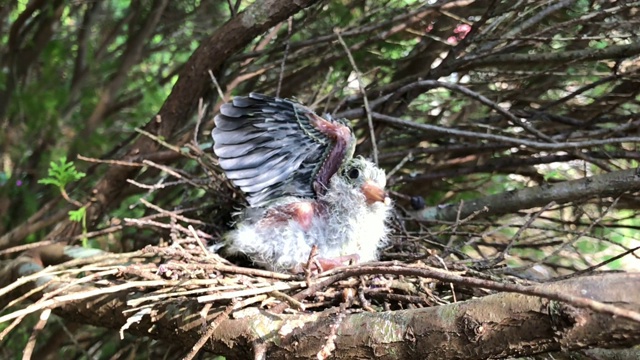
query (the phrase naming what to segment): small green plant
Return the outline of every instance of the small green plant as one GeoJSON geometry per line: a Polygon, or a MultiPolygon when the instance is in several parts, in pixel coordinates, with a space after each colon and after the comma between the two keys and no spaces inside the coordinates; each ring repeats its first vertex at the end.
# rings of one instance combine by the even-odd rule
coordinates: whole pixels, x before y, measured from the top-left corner
{"type": "Polygon", "coordinates": [[[86,236],[87,232],[86,219],[86,208],[87,207],[83,206],[76,210],[72,210],[68,212],[70,220],[76,222],[81,223],[82,227],[82,232],[83,236],[81,241],[83,247],[88,248],[88,239],[86,236]]]}
{"type": "Polygon", "coordinates": [[[67,162],[66,156],[60,157],[59,163],[51,162],[48,172],[48,177],[39,180],[38,183],[48,185],[53,185],[58,187],[63,192],[67,192],[63,189],[70,183],[81,179],[87,174],[77,171],[73,162],[67,162]]]}
{"type": "Polygon", "coordinates": [[[86,221],[86,207],[79,202],[71,198],[66,191],[65,187],[70,183],[81,179],[87,175],[85,173],[77,171],[73,162],[68,162],[65,156],[60,158],[58,163],[51,161],[48,173],[48,177],[39,180],[38,183],[48,185],[52,185],[57,187],[64,199],[70,203],[79,207],[78,209],[69,211],[69,220],[83,224],[82,225],[83,233],[82,246],[87,247],[88,240],[85,236],[87,232],[86,221]]]}

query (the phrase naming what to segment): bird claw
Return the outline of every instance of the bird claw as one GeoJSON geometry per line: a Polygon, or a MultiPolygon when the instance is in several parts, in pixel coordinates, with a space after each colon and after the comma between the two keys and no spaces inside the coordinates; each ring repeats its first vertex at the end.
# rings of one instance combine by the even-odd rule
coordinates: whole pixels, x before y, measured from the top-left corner
{"type": "Polygon", "coordinates": [[[297,273],[304,272],[305,267],[308,271],[320,273],[339,267],[353,264],[358,263],[360,258],[358,254],[352,254],[350,255],[341,256],[334,258],[329,258],[315,257],[310,263],[306,264],[299,264],[298,266],[294,267],[293,272],[297,273]]]}

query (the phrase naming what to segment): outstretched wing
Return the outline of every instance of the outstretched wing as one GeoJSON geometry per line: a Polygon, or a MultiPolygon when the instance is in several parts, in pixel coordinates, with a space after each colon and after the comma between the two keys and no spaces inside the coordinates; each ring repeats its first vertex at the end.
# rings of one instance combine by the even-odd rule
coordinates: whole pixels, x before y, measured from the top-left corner
{"type": "Polygon", "coordinates": [[[344,160],[352,157],[355,144],[355,139],[351,130],[345,122],[322,118],[308,108],[293,101],[254,93],[248,96],[236,97],[229,103],[222,105],[220,112],[215,118],[216,126],[212,133],[214,141],[214,151],[218,157],[220,165],[229,179],[245,193],[250,205],[255,207],[264,205],[270,201],[284,196],[313,197],[320,195],[326,188],[330,179],[338,170],[344,160]]]}

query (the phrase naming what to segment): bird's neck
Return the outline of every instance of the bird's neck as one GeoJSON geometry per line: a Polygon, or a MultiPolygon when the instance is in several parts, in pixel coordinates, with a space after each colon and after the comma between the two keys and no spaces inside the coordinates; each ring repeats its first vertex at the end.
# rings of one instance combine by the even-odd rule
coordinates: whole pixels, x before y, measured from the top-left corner
{"type": "Polygon", "coordinates": [[[340,214],[352,214],[359,211],[364,210],[367,206],[365,198],[363,194],[352,186],[346,183],[341,179],[332,179],[332,181],[329,188],[324,195],[319,198],[319,201],[324,211],[331,213],[335,215],[340,214]]]}
{"type": "Polygon", "coordinates": [[[320,211],[324,212],[329,220],[329,226],[336,229],[338,233],[345,233],[351,231],[359,231],[360,225],[375,208],[368,204],[363,194],[352,186],[341,181],[339,182],[333,181],[330,188],[327,190],[326,194],[319,198],[319,205],[320,211]]]}
{"type": "Polygon", "coordinates": [[[333,183],[324,196],[318,199],[319,210],[325,213],[321,217],[325,222],[327,230],[324,234],[324,241],[331,246],[339,246],[342,254],[358,253],[364,261],[370,261],[376,258],[378,246],[385,241],[387,231],[385,223],[389,208],[386,204],[379,202],[368,204],[365,197],[360,190],[345,182],[333,183]]]}

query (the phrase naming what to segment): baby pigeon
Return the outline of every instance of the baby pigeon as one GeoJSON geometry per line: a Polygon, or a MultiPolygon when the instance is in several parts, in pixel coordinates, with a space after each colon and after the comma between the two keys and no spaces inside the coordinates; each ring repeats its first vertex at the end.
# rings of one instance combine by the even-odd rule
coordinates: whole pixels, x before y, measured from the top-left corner
{"type": "Polygon", "coordinates": [[[317,247],[317,262],[323,270],[344,264],[349,259],[365,262],[377,259],[379,248],[385,244],[388,229],[385,223],[390,214],[391,202],[384,189],[386,183],[385,172],[363,157],[353,157],[356,139],[345,120],[319,117],[310,109],[291,100],[252,93],[248,96],[235,97],[230,103],[222,105],[213,130],[214,151],[228,179],[245,193],[249,206],[239,213],[235,229],[225,235],[222,245],[225,254],[243,253],[257,265],[275,271],[295,271],[307,263],[313,247],[317,247]]]}

